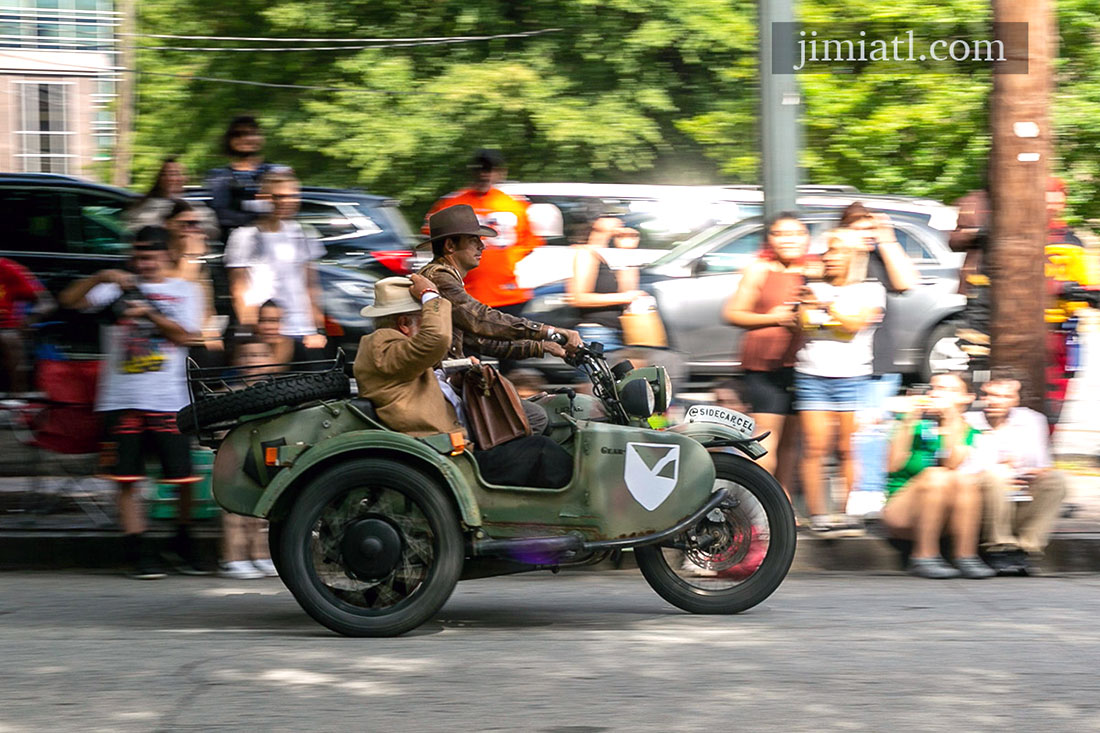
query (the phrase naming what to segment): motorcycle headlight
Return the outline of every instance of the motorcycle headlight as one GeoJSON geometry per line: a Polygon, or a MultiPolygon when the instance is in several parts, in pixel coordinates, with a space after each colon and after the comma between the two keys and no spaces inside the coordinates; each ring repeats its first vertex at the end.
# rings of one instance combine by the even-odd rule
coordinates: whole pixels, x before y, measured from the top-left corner
{"type": "Polygon", "coordinates": [[[622,388],[620,394],[620,400],[623,407],[629,415],[641,418],[647,418],[653,414],[656,402],[653,388],[646,379],[636,379],[625,384],[622,388]]]}

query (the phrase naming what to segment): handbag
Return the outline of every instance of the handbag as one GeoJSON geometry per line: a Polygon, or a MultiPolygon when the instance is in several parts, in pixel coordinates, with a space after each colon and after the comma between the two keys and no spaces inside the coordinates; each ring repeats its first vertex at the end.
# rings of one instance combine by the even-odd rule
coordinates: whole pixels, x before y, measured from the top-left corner
{"type": "Polygon", "coordinates": [[[518,393],[514,385],[491,366],[482,365],[480,369],[472,369],[462,374],[462,401],[469,433],[478,449],[487,450],[519,437],[530,436],[532,432],[518,393]]]}
{"type": "Polygon", "coordinates": [[[619,318],[623,336],[623,344],[630,346],[639,346],[663,348],[668,346],[667,336],[664,326],[659,314],[656,310],[647,310],[642,312],[624,312],[619,318]]]}

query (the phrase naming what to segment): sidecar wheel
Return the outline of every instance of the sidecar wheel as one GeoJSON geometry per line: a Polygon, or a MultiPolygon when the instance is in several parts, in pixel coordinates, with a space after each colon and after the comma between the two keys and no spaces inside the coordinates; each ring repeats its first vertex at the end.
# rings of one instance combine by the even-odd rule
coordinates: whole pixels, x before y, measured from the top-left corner
{"type": "Polygon", "coordinates": [[[793,509],[781,487],[770,474],[746,458],[716,452],[712,456],[716,470],[715,489],[726,486],[736,500],[736,506],[715,509],[691,529],[663,544],[635,548],[637,563],[645,579],[662,598],[685,611],[702,614],[736,614],[753,607],[769,597],[783,581],[793,560],[796,538],[793,509]]]}
{"type": "Polygon", "coordinates": [[[417,469],[398,462],[373,458],[350,461],[321,474],[309,484],[295,503],[277,542],[282,561],[279,566],[284,582],[307,613],[329,629],[348,636],[396,636],[417,627],[435,615],[449,597],[461,574],[465,550],[456,511],[438,483],[417,469]]]}

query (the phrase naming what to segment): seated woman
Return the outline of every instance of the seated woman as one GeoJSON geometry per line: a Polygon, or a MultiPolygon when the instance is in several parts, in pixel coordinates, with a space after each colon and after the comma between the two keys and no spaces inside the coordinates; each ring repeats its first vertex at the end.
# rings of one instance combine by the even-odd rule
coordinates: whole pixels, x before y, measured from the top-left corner
{"type": "Polygon", "coordinates": [[[977,557],[978,541],[982,515],[982,497],[976,476],[963,467],[970,455],[978,432],[963,419],[963,411],[972,399],[964,378],[955,372],[932,376],[928,398],[913,398],[897,419],[888,455],[887,501],[882,511],[882,521],[893,536],[914,541],[908,569],[910,574],[931,579],[962,577],[974,579],[990,577],[997,574],[977,557]],[[954,568],[940,556],[941,535],[947,527],[954,544],[954,568]]]}

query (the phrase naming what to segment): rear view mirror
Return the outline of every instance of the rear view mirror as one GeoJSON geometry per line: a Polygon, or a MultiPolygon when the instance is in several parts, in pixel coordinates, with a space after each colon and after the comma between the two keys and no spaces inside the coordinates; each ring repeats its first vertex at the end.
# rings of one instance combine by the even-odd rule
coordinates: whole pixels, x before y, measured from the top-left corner
{"type": "Polygon", "coordinates": [[[708,271],[708,264],[705,258],[700,258],[693,263],[691,272],[693,276],[698,276],[704,274],[708,271]]]}

